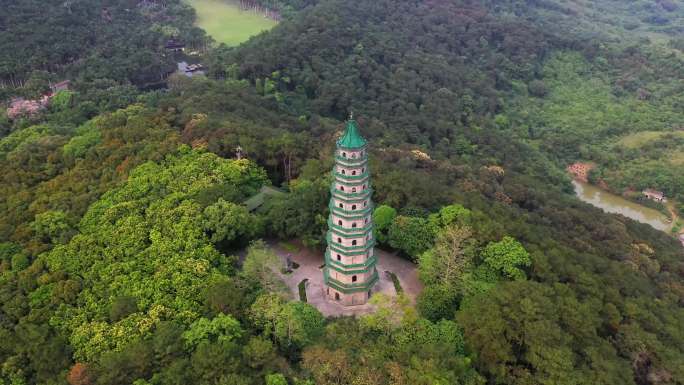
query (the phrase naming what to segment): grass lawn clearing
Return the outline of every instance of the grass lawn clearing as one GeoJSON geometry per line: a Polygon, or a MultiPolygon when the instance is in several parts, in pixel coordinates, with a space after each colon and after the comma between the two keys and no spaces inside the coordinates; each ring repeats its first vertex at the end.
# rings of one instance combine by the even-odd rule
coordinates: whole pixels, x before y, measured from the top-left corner
{"type": "Polygon", "coordinates": [[[265,17],[261,14],[250,11],[243,11],[238,4],[229,1],[215,0],[186,0],[187,4],[191,5],[196,10],[197,16],[197,25],[203,29],[218,42],[226,44],[230,46],[236,46],[263,31],[269,30],[278,23],[273,20],[265,17]]]}

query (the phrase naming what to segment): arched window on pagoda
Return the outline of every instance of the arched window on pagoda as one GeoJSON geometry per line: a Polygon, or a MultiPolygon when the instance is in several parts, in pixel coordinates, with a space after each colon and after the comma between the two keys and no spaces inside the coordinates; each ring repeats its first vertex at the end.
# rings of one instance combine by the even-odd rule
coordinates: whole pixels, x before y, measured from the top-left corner
{"type": "Polygon", "coordinates": [[[352,175],[356,175],[356,171],[354,169],[352,172],[352,175]]]}
{"type": "Polygon", "coordinates": [[[352,228],[356,228],[357,227],[357,223],[355,222],[353,223],[352,224],[352,228]]]}
{"type": "Polygon", "coordinates": [[[342,226],[342,221],[340,220],[338,220],[338,225],[341,226],[342,226]]]}
{"type": "Polygon", "coordinates": [[[365,218],[365,224],[369,223],[368,222],[368,218],[365,218]]]}
{"type": "Polygon", "coordinates": [[[340,190],[343,191],[345,191],[344,186],[340,186],[340,190]]]}
{"type": "Polygon", "coordinates": [[[366,207],[368,202],[366,201],[364,201],[364,207],[366,207]]]}
{"type": "Polygon", "coordinates": [[[342,155],[345,159],[347,157],[347,153],[345,152],[343,152],[342,155]]]}
{"type": "Polygon", "coordinates": [[[346,175],[346,170],[344,169],[342,169],[341,172],[343,175],[346,175]]]}
{"type": "Polygon", "coordinates": [[[337,242],[341,244],[342,243],[342,239],[339,237],[338,236],[337,242]]]}
{"type": "Polygon", "coordinates": [[[341,203],[339,203],[339,208],[343,208],[343,204],[341,203]]]}
{"type": "Polygon", "coordinates": [[[353,240],[352,242],[352,246],[358,245],[357,244],[357,240],[353,240]]]}
{"type": "Polygon", "coordinates": [[[352,205],[352,209],[351,207],[352,210],[356,210],[357,206],[356,205],[352,205]]]}
{"type": "Polygon", "coordinates": [[[357,282],[357,277],[358,276],[354,275],[352,277],[352,282],[357,282]]]}
{"type": "Polygon", "coordinates": [[[339,254],[337,254],[337,260],[340,261],[341,261],[341,255],[339,254]]]}
{"type": "Polygon", "coordinates": [[[352,188],[352,193],[356,193],[356,188],[354,188],[356,187],[352,188]]]}

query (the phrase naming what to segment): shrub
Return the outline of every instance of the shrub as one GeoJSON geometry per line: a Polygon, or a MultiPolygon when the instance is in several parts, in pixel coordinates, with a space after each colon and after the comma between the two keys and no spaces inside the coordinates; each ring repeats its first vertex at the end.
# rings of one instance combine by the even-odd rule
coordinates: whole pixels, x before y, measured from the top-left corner
{"type": "Polygon", "coordinates": [[[305,279],[301,281],[298,286],[299,292],[299,296],[301,301],[303,302],[307,302],[306,285],[306,284],[308,281],[308,279],[305,279]]]}

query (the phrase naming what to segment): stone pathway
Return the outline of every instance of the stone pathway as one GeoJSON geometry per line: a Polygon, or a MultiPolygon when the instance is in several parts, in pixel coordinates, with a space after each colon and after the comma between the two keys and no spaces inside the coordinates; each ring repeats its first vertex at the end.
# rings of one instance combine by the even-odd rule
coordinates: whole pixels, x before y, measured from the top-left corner
{"type": "MultiPolygon", "coordinates": [[[[276,242],[270,242],[271,247],[282,260],[284,265],[288,257],[300,266],[289,274],[281,274],[281,277],[291,291],[293,298],[299,299],[299,283],[305,279],[309,279],[306,286],[307,302],[316,307],[325,317],[353,316],[371,313],[375,310],[374,306],[369,304],[353,306],[343,306],[336,302],[328,300],[324,293],[324,287],[322,267],[324,263],[324,256],[322,252],[313,251],[304,247],[298,242],[290,242],[297,247],[297,251],[288,251],[276,242]]],[[[414,303],[417,296],[422,291],[422,286],[418,278],[416,266],[411,262],[396,255],[376,248],[375,252],[378,257],[377,267],[380,279],[373,289],[373,293],[381,292],[390,297],[396,297],[397,294],[390,276],[385,271],[391,271],[396,275],[405,294],[414,303]]]]}

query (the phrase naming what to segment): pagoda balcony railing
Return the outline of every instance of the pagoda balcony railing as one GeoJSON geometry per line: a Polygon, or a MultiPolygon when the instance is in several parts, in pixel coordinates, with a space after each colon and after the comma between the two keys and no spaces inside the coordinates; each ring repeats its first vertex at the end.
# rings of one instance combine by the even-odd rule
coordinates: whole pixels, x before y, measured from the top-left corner
{"type": "Polygon", "coordinates": [[[333,180],[337,183],[341,183],[346,187],[350,188],[350,189],[354,187],[360,188],[364,185],[368,185],[370,182],[370,178],[361,180],[360,181],[352,180],[343,180],[341,178],[333,180]]]}
{"type": "Polygon", "coordinates": [[[352,267],[342,264],[338,261],[331,258],[326,258],[326,266],[340,273],[347,275],[359,274],[366,273],[370,271],[375,268],[376,262],[376,257],[372,257],[368,259],[368,264],[362,264],[362,266],[352,267]]]}
{"type": "Polygon", "coordinates": [[[361,220],[363,219],[370,218],[371,213],[366,213],[358,215],[346,215],[337,213],[333,213],[335,216],[341,218],[345,220],[361,220]]]}
{"type": "Polygon", "coordinates": [[[336,245],[332,244],[328,244],[328,249],[332,252],[344,254],[348,256],[350,256],[367,255],[370,248],[363,248],[353,251],[338,249],[334,247],[336,245]]]}
{"type": "Polygon", "coordinates": [[[371,195],[373,191],[373,189],[369,187],[364,190],[360,192],[347,192],[336,189],[333,185],[330,190],[331,194],[337,198],[341,199],[350,200],[357,200],[355,199],[361,200],[365,199],[371,195]]]}
{"type": "Polygon", "coordinates": [[[324,279],[326,284],[331,287],[343,293],[363,292],[368,290],[379,280],[379,276],[376,269],[370,279],[364,282],[353,283],[351,284],[343,283],[329,276],[328,270],[325,268],[324,275],[324,279]]]}
{"type": "Polygon", "coordinates": [[[361,208],[356,210],[346,210],[338,207],[333,204],[333,202],[329,202],[329,209],[334,213],[339,216],[347,218],[354,217],[363,217],[368,214],[372,212],[373,208],[373,204],[371,203],[366,207],[361,208]]]}
{"type": "Polygon", "coordinates": [[[360,245],[352,245],[346,246],[336,242],[333,243],[331,233],[328,233],[326,237],[327,242],[329,247],[334,250],[339,251],[343,253],[350,253],[359,252],[363,253],[369,249],[374,247],[375,243],[374,239],[367,240],[364,244],[360,245]]]}
{"type": "Polygon", "coordinates": [[[373,227],[372,223],[367,224],[362,227],[347,227],[334,224],[330,217],[327,223],[330,230],[333,231],[337,231],[341,232],[345,235],[359,234],[366,233],[372,231],[373,227]]]}
{"type": "Polygon", "coordinates": [[[359,198],[343,197],[337,196],[333,194],[333,198],[337,199],[338,201],[342,201],[346,203],[351,204],[356,203],[361,204],[365,201],[369,199],[370,199],[370,194],[365,194],[361,197],[359,198]]]}
{"type": "Polygon", "coordinates": [[[333,264],[340,267],[345,268],[365,268],[374,266],[377,262],[377,257],[374,255],[367,259],[363,263],[349,264],[345,264],[333,258],[330,252],[330,250],[326,250],[325,254],[325,258],[326,264],[332,265],[333,264]]]}
{"type": "Polygon", "coordinates": [[[337,229],[331,228],[330,228],[326,234],[329,233],[333,234],[335,237],[339,237],[347,239],[361,238],[365,238],[368,234],[371,234],[371,231],[367,231],[356,233],[345,233],[337,229]]]}
{"type": "Polygon", "coordinates": [[[368,171],[364,171],[364,172],[358,175],[354,175],[338,173],[339,172],[333,172],[333,175],[337,178],[352,180],[359,180],[364,179],[369,177],[369,175],[368,171]]]}
{"type": "Polygon", "coordinates": [[[344,163],[347,165],[355,166],[356,165],[361,165],[367,162],[368,159],[367,156],[362,157],[358,158],[347,158],[337,155],[336,154],[335,159],[335,160],[340,163],[344,163]]]}
{"type": "Polygon", "coordinates": [[[363,145],[358,147],[347,147],[343,145],[338,141],[336,143],[337,148],[346,150],[351,151],[362,151],[366,149],[367,147],[367,143],[365,143],[365,140],[363,145]]]}

